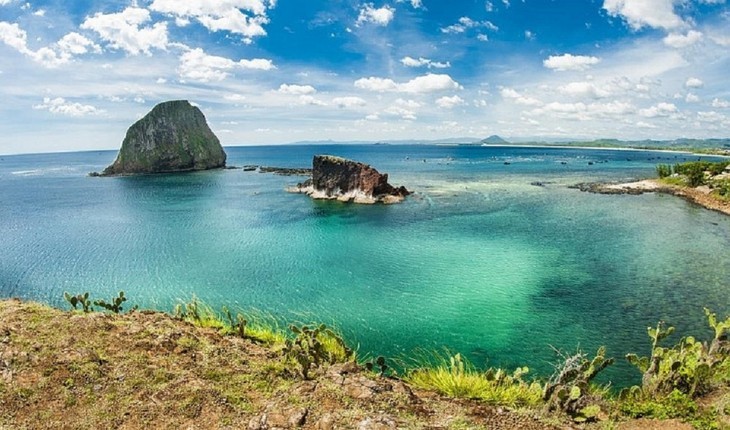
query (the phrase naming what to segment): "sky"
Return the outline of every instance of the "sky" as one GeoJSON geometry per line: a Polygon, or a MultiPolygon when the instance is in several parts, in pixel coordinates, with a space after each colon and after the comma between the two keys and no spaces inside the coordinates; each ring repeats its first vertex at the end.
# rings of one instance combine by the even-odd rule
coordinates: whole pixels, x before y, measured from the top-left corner
{"type": "Polygon", "coordinates": [[[78,0],[0,1],[0,154],[106,149],[118,149],[129,126],[163,100],[186,99],[200,107],[223,145],[254,145],[326,140],[353,141],[431,140],[465,136],[476,137],[533,138],[537,140],[616,138],[625,140],[730,137],[730,5],[724,0],[345,0],[78,0]]]}

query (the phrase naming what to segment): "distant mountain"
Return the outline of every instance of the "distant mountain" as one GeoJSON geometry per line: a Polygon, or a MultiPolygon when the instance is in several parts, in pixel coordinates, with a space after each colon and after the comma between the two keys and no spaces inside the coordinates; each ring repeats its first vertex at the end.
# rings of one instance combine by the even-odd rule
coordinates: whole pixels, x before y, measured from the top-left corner
{"type": "Polygon", "coordinates": [[[502,144],[506,144],[510,143],[506,140],[497,135],[493,135],[481,140],[480,143],[483,144],[497,145],[502,144]]]}

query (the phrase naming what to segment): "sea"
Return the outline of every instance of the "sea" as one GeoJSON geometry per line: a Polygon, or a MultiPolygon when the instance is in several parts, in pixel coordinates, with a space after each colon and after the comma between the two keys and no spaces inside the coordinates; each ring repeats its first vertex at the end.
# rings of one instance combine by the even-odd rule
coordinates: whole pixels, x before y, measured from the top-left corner
{"type": "Polygon", "coordinates": [[[337,155],[368,163],[414,193],[403,203],[391,205],[360,205],[318,200],[284,191],[305,178],[238,169],[127,177],[88,177],[89,172],[100,171],[114,160],[117,151],[106,151],[0,156],[0,297],[33,300],[68,309],[62,294],[89,292],[93,298],[110,299],[123,289],[130,305],[171,312],[175,305],[196,298],[219,310],[223,306],[257,315],[270,315],[283,325],[321,322],[337,327],[362,358],[381,355],[401,364],[425,353],[462,354],[480,368],[529,366],[531,376],[548,377],[561,356],[582,351],[592,355],[602,344],[617,362],[605,372],[605,380],[618,387],[638,382],[641,374],[624,360],[626,353],[648,354],[651,345],[646,330],[660,321],[677,328],[677,336],[692,335],[706,340],[711,334],[704,313],[705,306],[723,317],[730,312],[730,218],[667,194],[597,195],[570,187],[580,182],[633,180],[655,176],[655,165],[713,157],[655,151],[537,147],[434,145],[335,145],[227,146],[229,166],[309,167],[314,154],[337,155]]]}

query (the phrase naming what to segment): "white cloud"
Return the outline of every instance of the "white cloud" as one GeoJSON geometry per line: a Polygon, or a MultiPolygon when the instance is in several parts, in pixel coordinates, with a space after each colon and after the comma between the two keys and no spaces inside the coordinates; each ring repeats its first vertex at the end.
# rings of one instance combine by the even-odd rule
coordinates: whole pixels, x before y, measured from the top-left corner
{"type": "Polygon", "coordinates": [[[57,42],[57,45],[62,52],[75,55],[80,55],[88,52],[101,53],[101,48],[96,44],[87,38],[77,33],[73,32],[66,35],[57,42]]]}
{"type": "Polygon", "coordinates": [[[457,95],[453,96],[449,97],[444,96],[436,100],[436,105],[442,108],[449,109],[453,108],[460,105],[464,105],[465,101],[457,95]]]}
{"type": "MultiPolygon", "coordinates": [[[[418,9],[423,8],[423,5],[422,0],[407,0],[414,9],[418,9]]],[[[397,3],[402,3],[406,1],[406,0],[401,0],[396,0],[397,3]]]]}
{"type": "Polygon", "coordinates": [[[478,28],[485,28],[492,31],[498,31],[498,27],[489,21],[476,21],[468,17],[461,17],[456,24],[441,28],[441,32],[448,34],[458,34],[466,32],[467,29],[478,28]]]}
{"type": "Polygon", "coordinates": [[[724,47],[730,47],[730,36],[724,35],[713,35],[709,38],[717,44],[724,47]]]}
{"type": "Polygon", "coordinates": [[[372,23],[381,26],[386,26],[394,19],[395,9],[387,5],[380,8],[375,8],[373,3],[365,3],[360,10],[356,25],[361,25],[365,23],[372,23]]]}
{"type": "Polygon", "coordinates": [[[10,4],[13,0],[0,0],[0,6],[2,6],[10,4]]]}
{"type": "Polygon", "coordinates": [[[347,108],[363,106],[367,104],[365,100],[359,97],[351,96],[347,96],[343,97],[337,97],[332,99],[332,103],[337,106],[341,108],[347,108]]]}
{"type": "Polygon", "coordinates": [[[41,17],[45,16],[46,11],[43,9],[39,9],[33,13],[34,16],[38,16],[41,17]]]}
{"type": "Polygon", "coordinates": [[[154,0],[150,6],[150,10],[175,16],[177,25],[186,26],[190,19],[195,19],[211,31],[228,31],[232,33],[242,35],[244,42],[251,43],[254,37],[259,37],[267,34],[263,26],[268,23],[267,10],[275,6],[276,0],[223,0],[219,1],[203,0],[154,0]]]}
{"type": "Polygon", "coordinates": [[[162,22],[155,23],[150,27],[139,27],[145,23],[151,21],[150,12],[146,9],[135,7],[128,7],[123,12],[107,14],[98,13],[91,17],[87,17],[79,28],[94,31],[114,49],[121,49],[133,55],[141,53],[150,54],[150,49],[155,48],[165,50],[168,44],[167,24],[162,22]]]}
{"type": "Polygon", "coordinates": [[[206,54],[202,49],[197,48],[186,52],[180,57],[180,65],[178,71],[182,79],[188,79],[201,82],[221,81],[227,78],[233,70],[238,68],[243,69],[269,70],[275,68],[271,60],[264,59],[242,60],[236,62],[228,58],[206,54]]]}
{"type": "Polygon", "coordinates": [[[409,93],[423,93],[447,90],[459,89],[462,87],[447,74],[428,74],[423,76],[417,77],[403,84],[399,85],[399,91],[409,93]]]}
{"type": "Polygon", "coordinates": [[[511,100],[518,104],[528,106],[540,106],[544,104],[535,98],[529,97],[524,96],[515,90],[511,88],[502,88],[500,91],[500,95],[505,99],[511,100]]]}
{"type": "Polygon", "coordinates": [[[696,94],[692,93],[688,93],[685,98],[685,101],[688,103],[696,103],[700,101],[700,99],[696,94]]]}
{"type": "Polygon", "coordinates": [[[678,108],[672,103],[661,102],[657,104],[646,109],[639,110],[639,115],[648,118],[662,117],[666,117],[679,112],[678,108]]]}
{"type": "Polygon", "coordinates": [[[691,46],[699,42],[703,39],[703,33],[694,30],[690,30],[685,34],[672,33],[663,38],[664,44],[670,47],[679,49],[691,46]]]}
{"type": "Polygon", "coordinates": [[[717,108],[730,108],[730,101],[725,100],[717,98],[714,98],[712,102],[712,107],[717,108]]]}
{"type": "Polygon", "coordinates": [[[0,41],[15,49],[26,56],[48,68],[54,68],[71,61],[74,55],[84,54],[88,52],[101,53],[101,48],[90,40],[83,36],[74,32],[66,35],[53,45],[41,48],[36,51],[31,50],[27,45],[27,33],[23,30],[15,23],[0,22],[0,41]]]}
{"type": "Polygon", "coordinates": [[[234,93],[230,94],[228,94],[224,95],[224,99],[230,101],[237,102],[241,102],[246,100],[246,96],[240,94],[234,93]]]}
{"type": "Polygon", "coordinates": [[[429,59],[422,57],[417,59],[407,56],[400,60],[403,65],[407,67],[418,67],[439,68],[448,68],[452,66],[448,61],[444,63],[445,62],[435,62],[429,59]]]}
{"type": "Polygon", "coordinates": [[[559,91],[564,94],[576,97],[603,98],[610,96],[610,92],[604,89],[598,87],[594,84],[590,82],[573,82],[563,86],[559,87],[559,91]]]}
{"type": "Polygon", "coordinates": [[[67,102],[64,98],[56,98],[52,99],[48,97],[45,97],[42,104],[34,105],[32,109],[43,110],[47,110],[51,113],[72,116],[77,116],[95,115],[104,112],[91,105],[85,105],[78,103],[67,102]]]}
{"type": "Polygon", "coordinates": [[[690,77],[685,83],[685,87],[690,88],[700,88],[704,86],[704,82],[698,78],[694,77],[690,77]]]}
{"type": "Polygon", "coordinates": [[[716,124],[720,123],[726,120],[727,118],[726,116],[717,112],[713,111],[698,111],[697,116],[699,121],[704,122],[716,124]]]}
{"type": "Polygon", "coordinates": [[[393,106],[389,107],[383,111],[386,114],[399,117],[404,120],[415,121],[417,117],[415,112],[409,109],[399,106],[393,106]]]}
{"type": "Polygon", "coordinates": [[[307,95],[316,93],[317,91],[313,86],[309,85],[281,84],[278,90],[281,94],[300,95],[307,95]]]}
{"type": "Polygon", "coordinates": [[[366,78],[362,78],[355,81],[354,86],[361,89],[372,91],[380,92],[393,91],[397,91],[398,85],[396,82],[391,79],[385,78],[371,77],[366,78]]]}
{"type": "Polygon", "coordinates": [[[276,66],[274,65],[272,60],[266,59],[262,59],[259,58],[255,59],[245,59],[239,60],[238,64],[241,68],[251,70],[261,70],[266,71],[276,69],[276,66]]]}
{"type": "Polygon", "coordinates": [[[603,8],[612,16],[623,18],[633,30],[638,30],[646,26],[654,28],[661,28],[666,30],[670,30],[682,27],[685,23],[674,11],[674,6],[675,0],[604,0],[603,8]]]}
{"type": "Polygon", "coordinates": [[[304,105],[322,106],[326,106],[328,104],[310,95],[300,95],[299,98],[300,103],[304,105]]]}
{"type": "Polygon", "coordinates": [[[566,54],[558,56],[551,56],[544,60],[543,63],[544,67],[558,71],[583,71],[600,62],[599,58],[592,56],[585,56],[579,55],[575,56],[570,54],[566,54]]]}
{"type": "Polygon", "coordinates": [[[405,83],[397,83],[391,79],[374,77],[364,78],[359,79],[354,83],[355,87],[371,91],[382,92],[422,93],[433,92],[447,90],[461,89],[462,87],[447,74],[430,74],[417,77],[405,83]]]}

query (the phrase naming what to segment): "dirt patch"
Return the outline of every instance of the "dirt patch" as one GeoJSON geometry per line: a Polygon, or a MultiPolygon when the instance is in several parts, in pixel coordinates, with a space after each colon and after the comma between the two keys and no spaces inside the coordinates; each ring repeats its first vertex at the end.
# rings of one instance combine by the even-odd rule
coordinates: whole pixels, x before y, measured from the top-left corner
{"type": "Polygon", "coordinates": [[[223,428],[264,429],[287,428],[328,429],[384,429],[407,428],[440,429],[543,429],[566,428],[547,424],[539,412],[519,412],[472,402],[446,399],[432,393],[418,392],[399,380],[377,377],[352,363],[333,366],[317,375],[314,380],[304,381],[282,363],[279,353],[249,340],[220,335],[214,330],[200,328],[158,312],[138,312],[122,315],[97,313],[83,314],[60,311],[38,304],[8,300],[0,302],[0,428],[117,428],[121,429],[162,428],[210,429],[223,428]]]}

